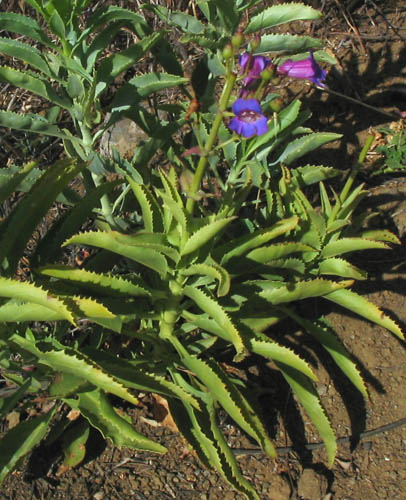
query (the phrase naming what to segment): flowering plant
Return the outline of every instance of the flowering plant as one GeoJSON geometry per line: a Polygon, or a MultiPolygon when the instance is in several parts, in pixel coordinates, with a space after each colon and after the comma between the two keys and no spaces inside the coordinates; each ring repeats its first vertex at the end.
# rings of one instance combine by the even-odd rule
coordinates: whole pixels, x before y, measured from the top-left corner
{"type": "MultiPolygon", "coordinates": [[[[199,44],[207,53],[189,78],[199,104],[161,105],[173,118],[164,122],[143,105],[142,97],[171,86],[186,83],[175,75],[138,76],[124,84],[111,100],[109,109],[115,120],[124,115],[138,122],[149,136],[128,163],[118,157],[113,166],[122,177],[103,191],[101,186],[75,202],[71,210],[51,228],[30,257],[36,279],[23,281],[14,277],[24,247],[11,232],[31,234],[37,221],[76,174],[86,171],[88,156],[64,160],[41,173],[13,213],[3,222],[0,243],[3,275],[0,279],[0,364],[4,378],[16,386],[0,408],[3,414],[22,400],[28,406],[40,392],[52,403],[45,414],[23,421],[0,441],[0,480],[45,436],[49,426],[57,432],[56,413],[63,414],[66,408],[76,410],[80,420],[61,425],[70,430],[66,441],[64,465],[70,468],[82,462],[90,425],[115,444],[164,454],[166,448],[139,433],[115,408],[112,396],[137,406],[139,391],[164,395],[176,425],[204,464],[215,469],[250,500],[260,498],[251,483],[243,476],[217,421],[219,407],[270,456],[275,456],[274,446],[249,392],[251,388],[227,369],[254,353],[272,361],[307,412],[326,444],[328,462],[331,466],[337,449],[334,433],[315,388],[316,373],[294,350],[272,339],[273,325],[283,328],[283,319],[293,319],[323,346],[350,381],[366,396],[366,387],[355,364],[327,321],[301,318],[296,306],[298,301],[316,296],[341,305],[403,337],[397,324],[350,288],[355,280],[367,278],[364,272],[342,258],[344,253],[371,248],[386,248],[399,240],[387,231],[366,232],[351,219],[363,195],[362,186],[353,188],[354,179],[366,153],[368,144],[339,195],[331,202],[323,182],[340,172],[318,164],[296,167],[297,160],[327,142],[338,138],[337,134],[316,133],[302,126],[309,114],[296,99],[284,106],[279,97],[269,93],[269,84],[277,74],[307,79],[320,85],[326,76],[315,61],[316,53],[301,61],[280,61],[281,55],[321,47],[314,38],[256,34],[284,22],[318,19],[320,12],[301,4],[283,4],[260,10],[242,30],[243,13],[260,1],[202,1],[200,18],[151,4],[144,7],[184,34],[180,42],[199,44]],[[82,222],[93,214],[95,201],[110,192],[113,208],[103,227],[79,232],[82,222]],[[63,263],[63,249],[81,247],[94,249],[80,266],[63,263]],[[319,182],[321,210],[314,209],[305,195],[306,187],[319,182]],[[145,168],[158,147],[170,165],[159,169],[145,168]]],[[[94,83],[94,89],[105,88],[108,69],[127,67],[123,53],[103,59],[95,74],[105,78],[94,83]]],[[[0,202],[19,187],[35,166],[30,164],[9,177],[0,190],[0,202]]],[[[54,27],[61,18],[71,30],[75,21],[49,1],[39,9],[54,27]]],[[[124,12],[115,8],[102,21],[127,18],[124,12]]],[[[69,51],[71,36],[62,44],[64,57],[69,51]]],[[[63,93],[69,81],[60,84],[63,93]]],[[[85,145],[95,147],[95,139],[85,145]]]]}

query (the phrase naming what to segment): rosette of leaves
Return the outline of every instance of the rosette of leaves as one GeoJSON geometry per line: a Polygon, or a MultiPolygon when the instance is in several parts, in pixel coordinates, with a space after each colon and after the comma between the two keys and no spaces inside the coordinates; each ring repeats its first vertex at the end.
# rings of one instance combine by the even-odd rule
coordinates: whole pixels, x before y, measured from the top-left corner
{"type": "MultiPolygon", "coordinates": [[[[313,383],[317,379],[309,365],[292,350],[270,339],[264,332],[285,315],[294,318],[321,342],[353,384],[365,395],[366,388],[352,359],[326,324],[302,320],[294,308],[297,301],[312,297],[323,297],[359,313],[402,337],[399,327],[373,305],[348,290],[360,273],[331,254],[333,244],[347,248],[350,242],[339,234],[332,237],[344,224],[334,223],[326,232],[306,202],[298,186],[300,177],[314,180],[307,168],[298,171],[289,196],[284,193],[282,183],[289,177],[286,170],[282,179],[278,207],[286,212],[280,216],[269,201],[267,219],[270,224],[255,228],[241,212],[251,190],[249,183],[241,190],[228,190],[215,214],[195,218],[187,212],[174,170],[160,173],[161,185],[153,188],[127,178],[143,215],[144,227],[132,233],[92,231],[71,236],[63,245],[83,245],[99,249],[99,253],[82,268],[48,264],[38,269],[39,277],[36,284],[1,279],[0,294],[4,298],[0,310],[0,322],[20,323],[15,330],[9,326],[1,331],[1,340],[7,352],[19,351],[24,363],[38,365],[41,369],[30,376],[31,388],[46,388],[48,397],[79,411],[88,422],[116,444],[163,453],[164,448],[139,434],[113,407],[109,393],[136,405],[137,391],[158,393],[167,398],[172,415],[179,429],[204,464],[216,469],[238,490],[251,499],[259,498],[254,488],[242,475],[218,423],[217,414],[219,407],[270,456],[275,456],[275,450],[260,417],[260,413],[243,383],[228,372],[220,362],[231,350],[233,361],[238,362],[253,353],[272,361],[282,374],[318,430],[326,445],[329,465],[334,461],[336,443],[333,431],[313,383]],[[74,343],[68,340],[66,327],[58,326],[55,335],[23,328],[24,322],[35,321],[77,324],[84,318],[93,324],[92,328],[77,335],[74,343]],[[352,269],[352,275],[339,269],[352,269]]],[[[28,445],[2,455],[6,470],[10,470],[22,452],[35,445],[45,433],[43,419],[34,422],[42,429],[28,445]]],[[[333,220],[346,220],[348,204],[342,203],[333,220]]],[[[384,234],[366,240],[366,249],[390,236],[384,234]]],[[[4,444],[0,443],[2,453],[10,441],[7,433],[4,444]]],[[[45,424],[53,426],[51,414],[45,424]]],[[[22,387],[26,378],[15,380],[22,387]]],[[[359,248],[353,240],[351,250],[359,248]]]]}

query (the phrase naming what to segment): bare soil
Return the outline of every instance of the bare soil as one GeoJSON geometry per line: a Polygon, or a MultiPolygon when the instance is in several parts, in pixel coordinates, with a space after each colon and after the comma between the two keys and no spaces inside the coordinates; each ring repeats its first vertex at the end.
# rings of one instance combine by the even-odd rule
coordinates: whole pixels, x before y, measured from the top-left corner
{"type": "MultiPolygon", "coordinates": [[[[356,360],[368,385],[370,398],[365,403],[355,389],[339,374],[330,360],[299,331],[291,331],[287,324],[285,341],[294,344],[311,363],[319,377],[318,390],[338,437],[347,438],[339,441],[338,456],[332,469],[327,469],[324,449],[307,450],[306,443],[317,443],[320,439],[278,373],[269,365],[256,365],[254,361],[245,367],[250,381],[262,391],[260,400],[266,422],[277,446],[293,448],[281,451],[278,460],[272,460],[255,451],[246,451],[254,445],[225,419],[223,426],[233,447],[241,450],[239,461],[245,474],[256,486],[263,500],[363,500],[406,499],[406,385],[405,344],[383,329],[337,308],[323,310],[356,360]],[[375,435],[364,435],[370,429],[379,429],[375,435]],[[381,429],[387,424],[394,424],[389,430],[381,429]]],[[[364,1],[312,2],[324,10],[325,19],[311,27],[315,35],[326,39],[328,46],[340,63],[330,70],[327,80],[328,88],[379,108],[380,112],[311,87],[298,91],[313,113],[311,126],[317,130],[341,132],[343,140],[322,151],[314,161],[345,169],[350,167],[369,130],[398,119],[400,112],[406,111],[406,1],[364,1]]],[[[178,435],[157,422],[152,399],[145,398],[144,405],[131,411],[137,429],[168,446],[169,452],[162,456],[103,446],[96,433],[92,437],[92,448],[82,466],[61,475],[57,474],[60,457],[58,450],[41,447],[5,480],[0,493],[0,500],[122,500],[126,499],[149,500],[242,500],[242,496],[236,493],[213,472],[203,468],[193,455],[187,453],[184,443],[178,435]]],[[[406,179],[375,178],[371,181],[367,173],[374,168],[375,157],[370,155],[364,179],[370,192],[365,205],[381,212],[380,223],[402,236],[402,245],[393,250],[367,253],[354,257],[354,261],[369,272],[369,280],[355,289],[397,320],[406,329],[406,251],[404,234],[406,226],[406,179]]],[[[325,307],[322,303],[308,301],[303,307],[318,311],[325,307]]]]}

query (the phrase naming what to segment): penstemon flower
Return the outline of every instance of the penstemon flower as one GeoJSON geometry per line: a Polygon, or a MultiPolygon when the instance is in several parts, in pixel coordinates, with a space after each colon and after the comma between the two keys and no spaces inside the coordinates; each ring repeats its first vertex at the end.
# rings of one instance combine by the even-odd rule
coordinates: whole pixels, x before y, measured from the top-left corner
{"type": "Polygon", "coordinates": [[[288,59],[281,65],[277,67],[277,72],[294,78],[306,79],[312,82],[321,87],[325,86],[322,82],[326,76],[326,72],[319,66],[315,60],[313,55],[313,51],[310,49],[310,54],[308,58],[296,61],[288,59]]]}
{"type": "Polygon", "coordinates": [[[247,75],[243,78],[245,88],[252,87],[261,77],[261,73],[271,64],[271,60],[263,56],[259,55],[255,56],[249,53],[243,53],[239,58],[239,63],[243,74],[247,75]]]}
{"type": "Polygon", "coordinates": [[[266,133],[268,130],[267,118],[262,112],[259,102],[255,99],[244,99],[240,98],[235,101],[232,107],[235,116],[228,125],[229,128],[238,134],[248,138],[266,133]]]}

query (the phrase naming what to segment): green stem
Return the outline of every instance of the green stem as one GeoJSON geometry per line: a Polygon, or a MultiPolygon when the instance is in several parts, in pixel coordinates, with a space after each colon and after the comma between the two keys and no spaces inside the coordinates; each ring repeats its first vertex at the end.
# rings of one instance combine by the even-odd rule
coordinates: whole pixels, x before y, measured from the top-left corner
{"type": "Polygon", "coordinates": [[[343,188],[338,200],[333,208],[328,223],[334,222],[336,218],[338,213],[348,196],[352,186],[359,171],[365,159],[369,149],[373,141],[374,136],[368,136],[368,137],[360,154],[350,173],[350,174],[343,188]]]}
{"type": "Polygon", "coordinates": [[[190,192],[190,196],[187,201],[186,208],[187,212],[192,215],[193,213],[195,202],[195,196],[200,188],[201,183],[208,161],[208,156],[217,138],[218,132],[223,119],[223,114],[227,108],[233,87],[237,77],[234,73],[230,72],[227,79],[219,104],[218,110],[203,152],[195,172],[190,192]]]}
{"type": "Polygon", "coordinates": [[[342,204],[345,201],[348,195],[354,181],[365,159],[369,149],[374,139],[373,135],[368,136],[366,141],[357,161],[354,165],[344,187],[340,195],[340,200],[342,204]]]}

